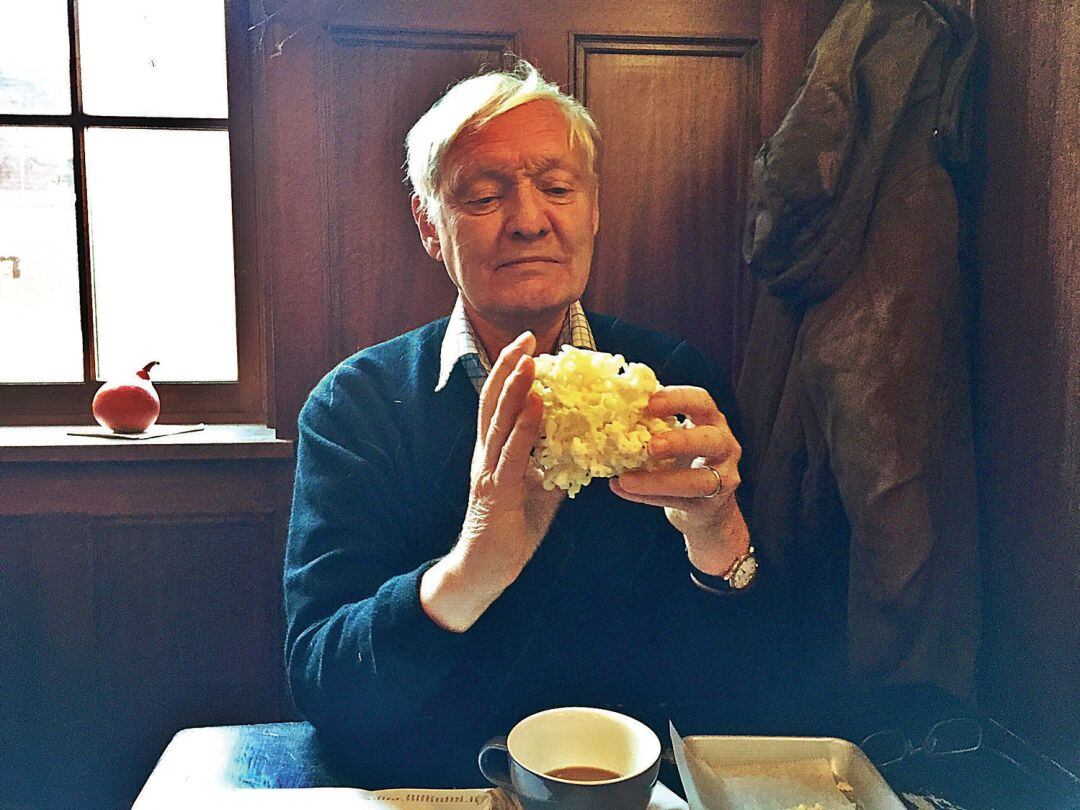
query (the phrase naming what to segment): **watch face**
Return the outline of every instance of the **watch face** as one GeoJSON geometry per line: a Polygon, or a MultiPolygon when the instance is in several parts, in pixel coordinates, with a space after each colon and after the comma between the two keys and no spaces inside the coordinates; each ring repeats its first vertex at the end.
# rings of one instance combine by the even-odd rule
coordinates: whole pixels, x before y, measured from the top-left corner
{"type": "Polygon", "coordinates": [[[747,556],[735,569],[730,576],[728,581],[732,588],[737,589],[742,589],[748,586],[753,580],[756,574],[758,566],[756,559],[752,556],[747,556]]]}

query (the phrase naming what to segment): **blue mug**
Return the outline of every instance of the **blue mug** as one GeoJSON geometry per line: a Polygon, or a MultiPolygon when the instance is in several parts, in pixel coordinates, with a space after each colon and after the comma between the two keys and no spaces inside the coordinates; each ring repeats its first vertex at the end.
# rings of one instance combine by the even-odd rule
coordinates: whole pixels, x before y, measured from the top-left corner
{"type": "Polygon", "coordinates": [[[479,769],[491,783],[514,793],[526,810],[646,810],[658,776],[661,750],[660,741],[654,732],[641,722],[613,711],[583,707],[567,707],[543,711],[521,720],[506,737],[494,737],[483,745],[478,758],[479,769]]]}

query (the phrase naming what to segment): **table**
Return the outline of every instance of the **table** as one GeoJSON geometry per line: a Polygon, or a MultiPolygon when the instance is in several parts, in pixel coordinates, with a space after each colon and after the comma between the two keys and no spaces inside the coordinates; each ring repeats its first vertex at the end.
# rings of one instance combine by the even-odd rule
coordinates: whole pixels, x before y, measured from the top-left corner
{"type": "MultiPolygon", "coordinates": [[[[919,747],[931,725],[955,717],[974,717],[982,731],[982,744],[977,750],[931,757],[918,752],[880,770],[897,794],[908,794],[908,804],[920,810],[952,810],[1074,810],[1080,807],[1080,780],[987,716],[978,713],[935,687],[900,687],[850,697],[837,707],[835,717],[816,732],[824,736],[837,736],[859,742],[872,732],[895,728],[919,747]]],[[[204,796],[212,789],[350,787],[335,771],[319,736],[309,723],[295,722],[182,730],[173,738],[143,790],[136,808],[150,807],[155,796],[168,796],[182,805],[185,790],[204,796]]],[[[668,769],[661,779],[678,790],[668,769]]]]}

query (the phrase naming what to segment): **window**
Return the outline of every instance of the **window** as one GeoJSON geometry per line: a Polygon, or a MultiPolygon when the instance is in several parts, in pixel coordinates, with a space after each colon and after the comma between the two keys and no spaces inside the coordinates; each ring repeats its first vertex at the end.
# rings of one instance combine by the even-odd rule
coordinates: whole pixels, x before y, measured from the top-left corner
{"type": "Polygon", "coordinates": [[[0,424],[55,424],[88,422],[90,400],[100,383],[159,360],[153,376],[163,399],[162,421],[264,421],[258,295],[252,257],[251,130],[243,3],[219,0],[0,0],[0,424]]]}

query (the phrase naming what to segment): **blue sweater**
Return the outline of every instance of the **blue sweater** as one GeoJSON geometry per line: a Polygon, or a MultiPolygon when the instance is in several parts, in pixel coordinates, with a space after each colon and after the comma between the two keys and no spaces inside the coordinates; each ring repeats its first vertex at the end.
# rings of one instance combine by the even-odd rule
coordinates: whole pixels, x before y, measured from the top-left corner
{"type": "MultiPolygon", "coordinates": [[[[743,715],[757,716],[762,684],[782,677],[774,659],[784,646],[775,597],[766,581],[745,594],[717,598],[692,585],[682,538],[659,509],[623,501],[600,479],[563,504],[539,549],[519,577],[468,631],[455,635],[429,620],[418,601],[421,574],[455,544],[466,510],[479,397],[459,365],[442,391],[435,393],[445,318],[357,354],[338,365],[316,386],[300,415],[295,488],[285,565],[286,659],[295,703],[350,764],[351,780],[364,787],[482,785],[475,759],[480,743],[532,712],[556,705],[614,706],[662,729],[670,716],[684,731],[734,729],[743,715]]],[[[650,365],[662,383],[702,385],[729,414],[732,396],[713,366],[687,343],[590,313],[598,349],[650,365]]]]}

